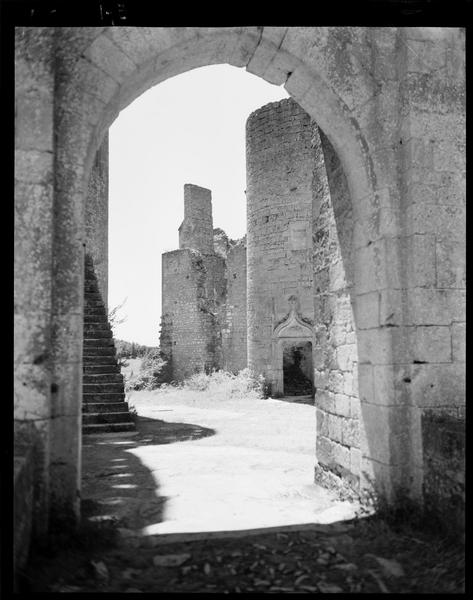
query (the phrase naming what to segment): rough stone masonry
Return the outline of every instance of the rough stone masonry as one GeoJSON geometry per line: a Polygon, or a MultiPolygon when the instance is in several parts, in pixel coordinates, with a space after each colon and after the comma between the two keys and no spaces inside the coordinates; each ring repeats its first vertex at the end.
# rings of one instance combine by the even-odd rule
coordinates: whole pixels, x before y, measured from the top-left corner
{"type": "Polygon", "coordinates": [[[209,372],[215,368],[236,372],[246,367],[246,247],[244,239],[235,241],[229,239],[222,230],[213,228],[211,197],[211,190],[187,183],[184,187],[184,220],[179,229],[180,249],[162,254],[162,314],[160,338],[160,348],[166,363],[164,377],[165,381],[180,381],[199,371],[209,372]]]}
{"type": "MultiPolygon", "coordinates": [[[[97,155],[116,116],[144,91],[174,75],[205,65],[225,63],[244,69],[272,84],[281,85],[319,127],[327,181],[317,184],[330,191],[333,219],[323,194],[320,221],[313,209],[314,288],[314,382],[317,388],[319,427],[316,470],[346,483],[359,471],[360,485],[373,487],[391,505],[404,498],[450,515],[445,506],[462,506],[465,349],[465,30],[452,27],[116,27],[18,27],[15,34],[15,137],[14,408],[16,453],[16,493],[31,496],[15,519],[34,535],[47,533],[50,520],[77,519],[80,511],[82,364],[84,253],[88,243],[86,221],[88,191],[97,155]],[[325,245],[336,242],[340,243],[333,260],[327,258],[325,245]]],[[[294,305],[274,308],[297,316],[307,310],[294,305]]],[[[310,273],[299,274],[292,281],[309,281],[310,273]]],[[[305,237],[296,227],[294,241],[305,237]]]]}

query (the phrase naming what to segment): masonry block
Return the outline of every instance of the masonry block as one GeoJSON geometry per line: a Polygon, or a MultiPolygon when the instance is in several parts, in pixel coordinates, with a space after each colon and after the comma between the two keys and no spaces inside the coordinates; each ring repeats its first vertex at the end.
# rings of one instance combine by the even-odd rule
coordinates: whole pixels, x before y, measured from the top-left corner
{"type": "Polygon", "coordinates": [[[451,327],[452,345],[452,355],[453,361],[464,362],[466,357],[465,358],[466,342],[466,323],[460,323],[454,322],[451,327]]]}
{"type": "Polygon", "coordinates": [[[414,328],[411,334],[412,352],[413,360],[434,363],[440,363],[451,362],[452,358],[451,333],[448,326],[419,326],[414,328]]]}

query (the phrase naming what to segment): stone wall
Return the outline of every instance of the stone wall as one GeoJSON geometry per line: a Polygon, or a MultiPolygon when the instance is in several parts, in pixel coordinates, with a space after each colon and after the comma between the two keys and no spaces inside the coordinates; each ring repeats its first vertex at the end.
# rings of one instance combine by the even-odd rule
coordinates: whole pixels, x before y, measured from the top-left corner
{"type": "Polygon", "coordinates": [[[97,151],[90,176],[85,207],[86,213],[85,225],[86,229],[86,252],[92,257],[99,288],[106,308],[108,304],[108,160],[109,156],[108,133],[97,151]]]}
{"type": "MultiPolygon", "coordinates": [[[[466,237],[465,168],[465,31],[457,28],[403,28],[399,34],[400,86],[401,120],[399,142],[403,183],[401,194],[403,255],[405,260],[403,302],[406,308],[403,322],[405,335],[398,362],[398,379],[404,383],[410,408],[409,426],[416,441],[412,448],[413,477],[420,482],[426,476],[431,504],[435,488],[432,484],[432,447],[428,440],[434,423],[451,423],[453,413],[459,421],[464,418],[465,400],[465,241],[466,237]]],[[[438,487],[442,505],[448,489],[448,475],[438,487]]],[[[452,486],[452,504],[457,502],[458,495],[452,486]]],[[[455,461],[448,460],[451,468],[455,461]]]]}
{"type": "Polygon", "coordinates": [[[313,295],[312,238],[312,210],[314,179],[317,175],[315,168],[314,149],[312,144],[314,127],[308,114],[291,99],[267,105],[251,114],[246,125],[247,193],[247,224],[248,364],[251,369],[264,375],[271,386],[281,394],[282,361],[273,356],[272,336],[275,328],[290,312],[289,299],[294,296],[297,300],[299,313],[311,323],[314,315],[313,295]]]}
{"type": "Polygon", "coordinates": [[[212,219],[211,190],[187,183],[184,187],[184,220],[179,229],[180,249],[162,254],[162,312],[160,342],[162,356],[168,362],[162,377],[169,381],[173,380],[180,381],[196,372],[221,368],[223,359],[222,350],[222,337],[220,323],[225,295],[225,259],[213,251],[213,242],[214,236],[212,219]]]}
{"type": "Polygon", "coordinates": [[[214,254],[213,239],[213,227],[211,197],[211,191],[207,189],[191,184],[184,184],[184,219],[179,228],[179,248],[192,248],[206,254],[214,254]]]}
{"type": "Polygon", "coordinates": [[[161,352],[167,364],[162,374],[163,381],[181,380],[196,372],[224,369],[235,373],[246,367],[246,239],[231,241],[222,229],[213,229],[211,198],[211,191],[187,183],[184,188],[184,221],[179,229],[180,249],[162,255],[162,311],[160,341],[161,352]]]}
{"type": "Polygon", "coordinates": [[[358,357],[351,294],[353,283],[352,239],[354,226],[351,201],[345,176],[339,160],[333,148],[323,132],[315,131],[314,136],[315,160],[319,174],[314,189],[313,237],[314,245],[314,314],[316,335],[314,384],[317,389],[315,400],[317,409],[316,468],[316,480],[338,483],[332,475],[340,476],[355,489],[359,489],[361,469],[360,428],[360,404],[358,394],[358,357]]]}
{"type": "Polygon", "coordinates": [[[163,356],[169,363],[169,376],[171,380],[180,381],[196,372],[212,370],[221,362],[221,342],[218,336],[216,305],[223,296],[224,262],[222,258],[217,256],[206,256],[195,250],[181,249],[162,254],[162,310],[161,339],[160,343],[163,356]]]}
{"type": "MultiPolygon", "coordinates": [[[[15,29],[15,224],[14,247],[14,401],[15,441],[19,438],[35,451],[31,454],[20,453],[25,460],[34,459],[34,501],[33,533],[40,534],[48,529],[51,496],[51,428],[54,357],[52,337],[54,230],[55,207],[54,192],[55,173],[54,168],[54,98],[55,88],[54,33],[51,28],[20,28],[15,29]]],[[[22,542],[28,543],[28,527],[22,542]]]]}
{"type": "Polygon", "coordinates": [[[222,329],[223,369],[235,373],[247,367],[247,262],[246,239],[244,238],[231,245],[226,255],[225,275],[226,279],[226,298],[224,306],[225,313],[222,317],[222,329]]]}
{"type": "MultiPolygon", "coordinates": [[[[32,437],[37,436],[34,528],[47,530],[49,516],[79,515],[82,375],[82,329],[86,190],[95,156],[109,127],[120,111],[151,86],[188,70],[215,63],[229,63],[284,88],[323,130],[341,161],[353,207],[354,314],[357,332],[360,439],[362,471],[372,478],[387,501],[393,504],[402,493],[422,503],[423,480],[430,469],[423,442],[427,411],[440,415],[465,407],[465,30],[457,28],[403,27],[252,27],[221,28],[47,27],[19,27],[15,32],[15,418],[17,425],[33,425],[32,437]]],[[[265,182],[267,188],[284,173],[275,170],[265,182]]]]}
{"type": "MultiPolygon", "coordinates": [[[[459,531],[464,531],[465,498],[465,417],[462,411],[445,411],[440,412],[425,410],[422,416],[422,423],[424,467],[423,492],[425,507],[428,512],[438,515],[448,515],[448,527],[452,522],[459,531]]],[[[440,519],[445,528],[445,519],[440,519]]]]}

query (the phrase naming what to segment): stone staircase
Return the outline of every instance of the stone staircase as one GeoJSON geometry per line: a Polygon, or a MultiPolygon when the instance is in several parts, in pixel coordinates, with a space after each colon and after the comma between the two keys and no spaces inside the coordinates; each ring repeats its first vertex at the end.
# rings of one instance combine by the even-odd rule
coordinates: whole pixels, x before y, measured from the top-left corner
{"type": "Polygon", "coordinates": [[[117,361],[111,328],[98,286],[92,261],[90,257],[86,255],[85,266],[83,363],[83,378],[82,431],[85,434],[112,432],[135,431],[135,426],[128,409],[128,404],[125,400],[124,383],[117,361]]]}

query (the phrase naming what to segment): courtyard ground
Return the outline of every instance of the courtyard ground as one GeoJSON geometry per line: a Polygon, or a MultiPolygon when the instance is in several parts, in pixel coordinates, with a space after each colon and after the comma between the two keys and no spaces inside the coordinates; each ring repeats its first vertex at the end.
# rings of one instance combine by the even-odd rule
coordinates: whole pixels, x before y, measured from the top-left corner
{"type": "Polygon", "coordinates": [[[315,415],[313,406],[276,400],[219,399],[208,393],[170,388],[162,392],[133,392],[129,399],[137,414],[137,433],[83,437],[83,525],[71,544],[57,534],[55,544],[36,550],[23,584],[31,591],[97,592],[266,592],[270,593],[447,592],[463,592],[463,546],[443,536],[401,523],[394,527],[375,515],[364,515],[357,504],[339,500],[334,493],[313,484],[315,415]]]}

